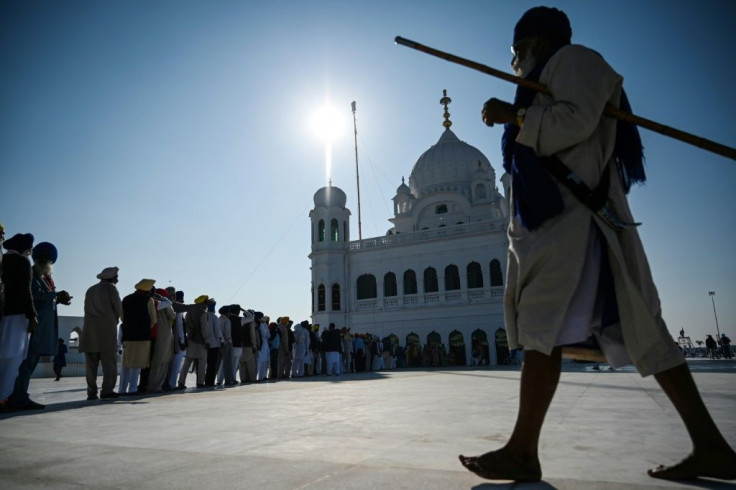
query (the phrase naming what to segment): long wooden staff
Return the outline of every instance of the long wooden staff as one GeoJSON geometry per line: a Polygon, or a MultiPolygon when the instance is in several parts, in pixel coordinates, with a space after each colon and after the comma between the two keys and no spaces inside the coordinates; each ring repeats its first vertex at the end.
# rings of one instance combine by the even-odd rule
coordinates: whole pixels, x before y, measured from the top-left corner
{"type": "MultiPolygon", "coordinates": [[[[619,109],[607,104],[604,110],[606,115],[631,123],[720,155],[736,161],[736,149],[656,122],[619,109]]],[[[398,44],[403,45],[443,59],[481,72],[546,94],[551,94],[544,84],[530,81],[476,62],[441,51],[413,41],[397,36],[394,41],[398,44]]]]}

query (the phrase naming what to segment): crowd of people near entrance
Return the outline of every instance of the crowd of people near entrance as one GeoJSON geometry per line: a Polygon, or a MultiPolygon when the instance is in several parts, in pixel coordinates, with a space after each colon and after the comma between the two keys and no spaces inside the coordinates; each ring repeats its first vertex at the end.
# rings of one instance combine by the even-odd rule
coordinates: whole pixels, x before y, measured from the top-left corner
{"type": "MultiPolygon", "coordinates": [[[[107,267],[96,276],[99,281],[87,290],[84,300],[84,322],[77,349],[85,355],[88,400],[112,399],[127,395],[184,390],[190,370],[196,374],[196,388],[267,382],[318,375],[337,376],[347,372],[377,371],[405,367],[447,366],[448,354],[443,344],[427,344],[421,352],[418,344],[411,343],[401,348],[395,335],[382,338],[370,333],[354,334],[346,327],[337,328],[334,323],[323,329],[306,321],[294,322],[287,315],[273,319],[264,313],[232,304],[218,307],[214,298],[202,294],[187,304],[183,291],[170,287],[157,290],[154,279],[141,279],[130,293],[121,298],[117,285],[119,268],[107,267]],[[98,387],[98,370],[101,366],[103,383],[98,387]],[[122,359],[118,382],[118,366],[121,353],[122,359]]],[[[58,336],[57,305],[71,305],[72,296],[57,288],[51,273],[59,255],[56,247],[48,242],[35,243],[31,233],[17,234],[4,242],[4,230],[0,224],[0,242],[6,250],[0,262],[0,384],[0,411],[37,410],[46,407],[30,399],[28,389],[31,377],[42,358],[55,355],[54,370],[57,381],[61,376],[67,347],[58,336]]],[[[474,362],[487,363],[486,356],[474,354],[474,362]]]]}

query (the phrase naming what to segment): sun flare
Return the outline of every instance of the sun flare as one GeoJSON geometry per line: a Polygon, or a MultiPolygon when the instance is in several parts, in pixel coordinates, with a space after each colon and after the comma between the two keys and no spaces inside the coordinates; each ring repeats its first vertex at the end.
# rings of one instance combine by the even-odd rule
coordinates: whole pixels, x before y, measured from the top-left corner
{"type": "Polygon", "coordinates": [[[345,119],[341,111],[339,111],[334,107],[327,103],[315,112],[312,119],[312,128],[316,136],[320,138],[327,143],[333,142],[343,134],[345,127],[345,119]]]}

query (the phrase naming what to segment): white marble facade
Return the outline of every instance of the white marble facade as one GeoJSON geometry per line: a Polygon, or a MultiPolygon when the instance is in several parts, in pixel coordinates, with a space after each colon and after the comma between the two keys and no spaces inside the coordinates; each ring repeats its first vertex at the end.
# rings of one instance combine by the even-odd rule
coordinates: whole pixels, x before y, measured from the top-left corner
{"type": "Polygon", "coordinates": [[[450,129],[451,123],[446,110],[443,132],[437,143],[420,156],[411,172],[408,185],[402,181],[394,198],[394,216],[388,220],[393,224],[385,236],[350,241],[350,213],[346,206],[346,195],[340,188],[331,185],[319,189],[314,196],[314,207],[311,211],[312,321],[325,327],[332,322],[339,328],[346,325],[354,332],[368,332],[382,337],[395,333],[403,347],[410,332],[417,334],[423,347],[432,331],[437,332],[445,346],[456,345],[454,359],[457,364],[471,364],[471,339],[487,339],[489,364],[503,363],[508,353],[506,349],[502,302],[506,268],[508,211],[508,174],[502,177],[503,195],[495,185],[495,172],[490,162],[479,150],[460,140],[450,129]]]}

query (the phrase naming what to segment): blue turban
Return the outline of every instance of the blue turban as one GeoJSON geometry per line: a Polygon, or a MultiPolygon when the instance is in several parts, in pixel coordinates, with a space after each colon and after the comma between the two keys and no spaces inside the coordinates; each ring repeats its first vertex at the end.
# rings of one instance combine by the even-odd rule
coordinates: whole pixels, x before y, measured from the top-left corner
{"type": "Polygon", "coordinates": [[[42,242],[33,247],[32,256],[35,261],[46,259],[52,263],[55,263],[58,257],[58,252],[55,246],[48,242],[42,242]]]}

